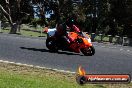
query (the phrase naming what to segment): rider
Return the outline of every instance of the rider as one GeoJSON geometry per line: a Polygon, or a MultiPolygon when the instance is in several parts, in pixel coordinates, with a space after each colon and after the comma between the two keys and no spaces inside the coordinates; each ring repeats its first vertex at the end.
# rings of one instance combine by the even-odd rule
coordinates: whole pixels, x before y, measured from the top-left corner
{"type": "Polygon", "coordinates": [[[61,24],[57,24],[57,28],[56,26],[57,30],[56,34],[58,37],[62,37],[66,39],[69,44],[74,41],[68,34],[67,31],[73,31],[78,33],[82,32],[80,30],[75,24],[76,19],[72,17],[69,17],[65,22],[61,24]]]}

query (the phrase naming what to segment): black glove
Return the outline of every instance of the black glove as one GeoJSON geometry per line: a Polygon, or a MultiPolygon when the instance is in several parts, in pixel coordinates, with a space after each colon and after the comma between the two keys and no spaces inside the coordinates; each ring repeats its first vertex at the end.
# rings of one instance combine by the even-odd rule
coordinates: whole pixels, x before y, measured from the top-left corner
{"type": "Polygon", "coordinates": [[[82,36],[83,36],[83,33],[82,32],[78,32],[79,35],[82,36]]]}

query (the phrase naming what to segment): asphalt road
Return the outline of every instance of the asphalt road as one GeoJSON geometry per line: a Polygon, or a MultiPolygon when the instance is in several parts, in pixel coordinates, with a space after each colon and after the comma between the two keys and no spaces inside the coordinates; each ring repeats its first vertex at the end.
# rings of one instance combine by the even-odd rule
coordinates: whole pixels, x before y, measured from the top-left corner
{"type": "Polygon", "coordinates": [[[116,74],[120,73],[127,74],[131,74],[132,76],[132,47],[124,47],[117,45],[107,44],[97,43],[93,43],[95,47],[96,51],[95,55],[93,56],[84,56],[83,54],[79,54],[70,52],[59,51],[58,53],[50,53],[46,47],[45,44],[45,39],[47,38],[39,38],[21,37],[16,35],[0,34],[0,59],[19,63],[37,65],[55,69],[66,70],[72,71],[76,72],[79,65],[80,66],[81,65],[87,72],[88,73],[92,73],[96,74],[100,73],[105,74],[111,74],[109,73],[116,74]]]}

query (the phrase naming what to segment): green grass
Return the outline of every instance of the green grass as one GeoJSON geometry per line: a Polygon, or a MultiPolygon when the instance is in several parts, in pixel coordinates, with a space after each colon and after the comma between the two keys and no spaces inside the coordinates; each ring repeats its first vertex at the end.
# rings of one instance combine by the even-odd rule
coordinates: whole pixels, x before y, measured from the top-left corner
{"type": "Polygon", "coordinates": [[[0,61],[0,88],[132,88],[132,84],[86,84],[82,86],[76,83],[75,76],[76,75],[71,74],[58,72],[50,70],[42,69],[37,68],[33,67],[22,66],[13,64],[1,63],[0,61]]]}
{"type": "Polygon", "coordinates": [[[9,29],[5,28],[7,29],[2,29],[2,33],[9,33],[9,29]]]}
{"type": "Polygon", "coordinates": [[[87,84],[83,86],[80,85],[76,83],[75,78],[75,76],[74,75],[66,74],[58,72],[53,72],[55,71],[41,69],[29,67],[23,66],[19,66],[11,64],[0,63],[0,88],[106,88],[102,85],[99,85],[87,84]]]}
{"type": "Polygon", "coordinates": [[[29,31],[21,30],[21,35],[26,36],[38,37],[41,36],[46,36],[46,34],[42,33],[35,32],[29,31]]]}
{"type": "MultiPolygon", "coordinates": [[[[39,77],[38,75],[36,76],[26,75],[22,75],[10,73],[11,74],[4,72],[2,73],[4,74],[0,74],[0,88],[81,88],[79,87],[84,88],[99,88],[99,86],[95,86],[95,87],[91,85],[92,86],[88,85],[90,86],[86,85],[88,86],[84,85],[86,86],[81,86],[75,83],[69,82],[68,81],[64,79],[60,79],[56,77],[46,76],[39,77]]],[[[102,88],[101,86],[100,88],[102,88]]]]}
{"type": "MultiPolygon", "coordinates": [[[[25,36],[38,37],[43,37],[47,35],[44,33],[40,33],[31,31],[21,30],[21,32],[17,34],[19,34],[25,36]]],[[[3,29],[2,32],[5,33],[9,33],[9,28],[7,29],[3,29]]]]}
{"type": "MultiPolygon", "coordinates": [[[[27,31],[22,29],[28,28],[28,27],[25,27],[21,29],[20,35],[23,35],[23,36],[30,36],[30,37],[41,37],[41,36],[43,37],[43,36],[46,36],[46,34],[45,33],[38,33],[39,32],[27,31]]],[[[108,36],[103,36],[102,40],[103,42],[109,42],[109,37],[108,36]]],[[[3,30],[2,30],[3,33],[9,33],[9,30],[10,28],[9,27],[3,30]]],[[[95,37],[95,41],[100,41],[101,40],[101,37],[100,36],[97,36],[95,37]]],[[[115,38],[113,38],[112,42],[115,42],[115,38]]],[[[36,30],[34,27],[32,30],[36,30]]],[[[41,30],[41,29],[37,29],[37,30],[41,30]]],[[[31,29],[31,28],[30,28],[31,29]]]]}
{"type": "MultiPolygon", "coordinates": [[[[40,78],[39,76],[27,75],[22,75],[11,73],[10,74],[5,72],[2,73],[4,74],[0,74],[0,87],[3,88],[63,88],[64,85],[65,87],[66,88],[68,87],[68,84],[65,80],[62,80],[62,81],[59,79],[55,77],[48,77],[44,76],[40,78]]],[[[71,84],[69,86],[72,84],[68,83],[71,84]]]]}
{"type": "MultiPolygon", "coordinates": [[[[107,36],[103,36],[102,39],[103,42],[109,42],[109,37],[107,36]]],[[[95,41],[101,41],[101,37],[100,36],[96,36],[95,39],[95,41]]],[[[115,42],[116,41],[115,38],[114,36],[112,42],[115,42]]]]}

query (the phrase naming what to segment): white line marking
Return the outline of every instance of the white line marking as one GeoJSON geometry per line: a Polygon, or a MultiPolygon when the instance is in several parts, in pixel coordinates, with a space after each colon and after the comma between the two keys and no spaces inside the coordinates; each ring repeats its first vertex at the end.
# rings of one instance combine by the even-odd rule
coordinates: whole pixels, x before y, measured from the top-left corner
{"type": "Polygon", "coordinates": [[[108,47],[112,49],[118,48],[116,47],[108,47]]]}
{"type": "Polygon", "coordinates": [[[130,50],[127,50],[128,53],[130,50]]]}
{"type": "Polygon", "coordinates": [[[33,67],[42,69],[51,70],[53,71],[66,73],[75,74],[76,72],[67,71],[65,70],[55,69],[44,67],[31,65],[19,63],[13,62],[8,61],[0,60],[0,62],[4,63],[17,65],[24,66],[33,67]]]}
{"type": "Polygon", "coordinates": [[[123,49],[120,49],[121,52],[123,49]]]}
{"type": "Polygon", "coordinates": [[[103,47],[107,47],[105,46],[100,46],[103,47]]]}

